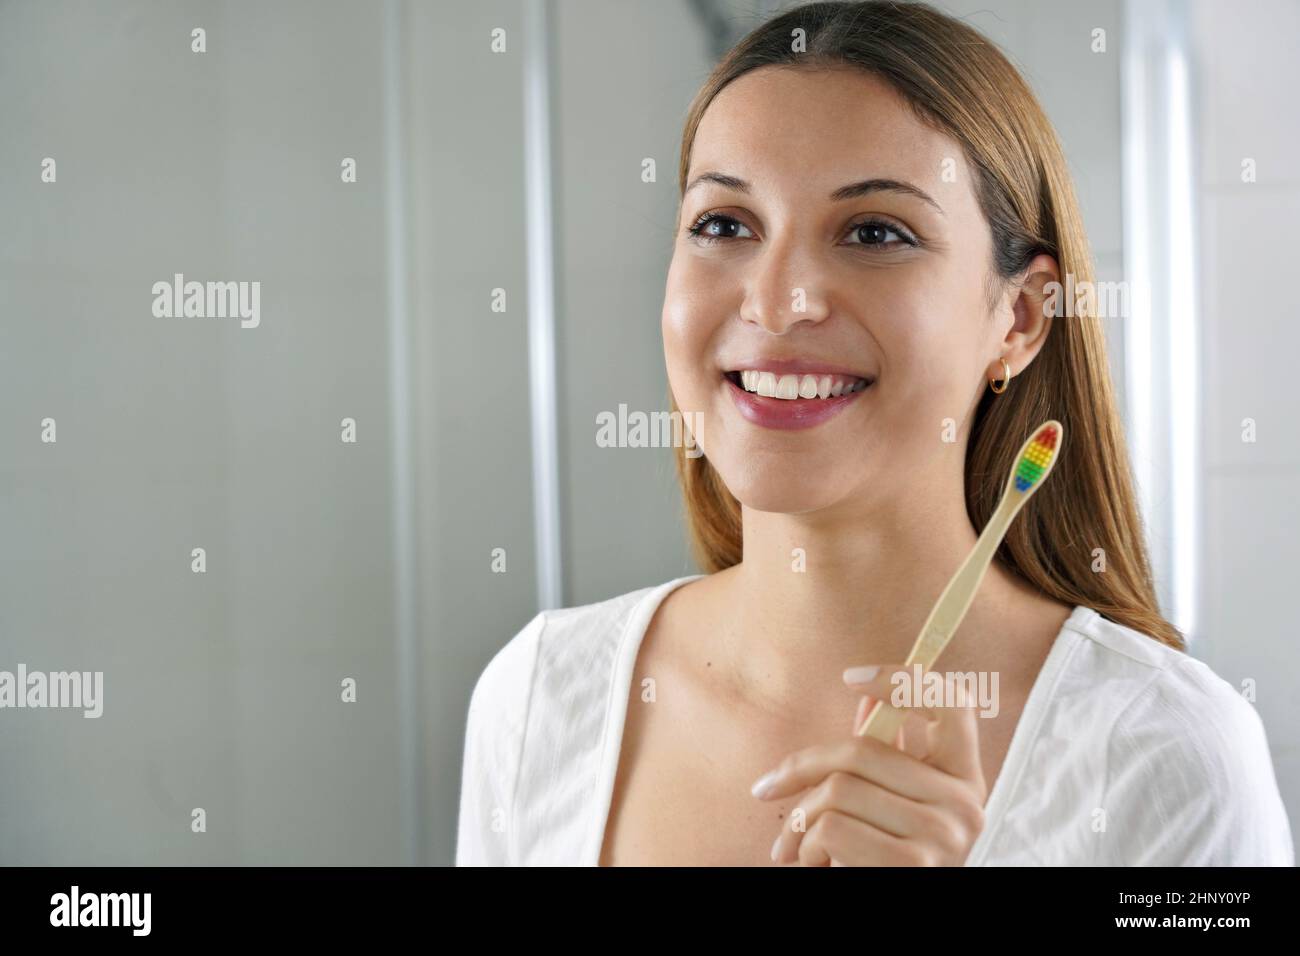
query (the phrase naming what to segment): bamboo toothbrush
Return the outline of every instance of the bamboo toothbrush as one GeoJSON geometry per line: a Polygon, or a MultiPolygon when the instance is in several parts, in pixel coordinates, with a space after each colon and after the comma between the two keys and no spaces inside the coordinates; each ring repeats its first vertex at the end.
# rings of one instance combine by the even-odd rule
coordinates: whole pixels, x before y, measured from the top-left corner
{"type": "MultiPolygon", "coordinates": [[[[954,575],[933,608],[906,661],[908,667],[919,663],[923,671],[929,671],[963,619],[990,563],[1013,518],[1029,498],[1043,483],[1057,459],[1063,433],[1061,422],[1050,420],[1040,426],[1032,437],[1022,446],[1010,473],[1002,499],[966,559],[954,575]]],[[[906,714],[881,698],[860,727],[856,735],[868,735],[892,745],[906,714]]]]}

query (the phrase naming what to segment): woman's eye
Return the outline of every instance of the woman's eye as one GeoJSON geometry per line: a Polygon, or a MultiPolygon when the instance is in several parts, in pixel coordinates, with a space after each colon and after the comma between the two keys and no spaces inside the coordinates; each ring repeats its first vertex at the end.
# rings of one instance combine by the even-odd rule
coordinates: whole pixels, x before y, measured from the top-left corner
{"type": "Polygon", "coordinates": [[[882,221],[876,220],[870,220],[858,224],[850,230],[850,236],[860,240],[856,243],[851,242],[848,244],[859,244],[869,246],[887,246],[897,242],[901,242],[907,245],[916,245],[915,240],[900,229],[882,221]]]}
{"type": "Polygon", "coordinates": [[[736,219],[724,215],[711,213],[700,217],[688,230],[690,234],[699,240],[707,243],[722,239],[743,238],[747,237],[736,235],[738,230],[749,230],[736,219]]]}
{"type": "MultiPolygon", "coordinates": [[[[873,219],[858,223],[848,231],[852,240],[848,244],[879,248],[886,248],[901,243],[907,246],[917,246],[917,241],[902,229],[882,220],[873,219]]],[[[752,232],[735,218],[717,213],[705,213],[687,230],[696,241],[706,244],[732,239],[753,237],[752,232]]]]}

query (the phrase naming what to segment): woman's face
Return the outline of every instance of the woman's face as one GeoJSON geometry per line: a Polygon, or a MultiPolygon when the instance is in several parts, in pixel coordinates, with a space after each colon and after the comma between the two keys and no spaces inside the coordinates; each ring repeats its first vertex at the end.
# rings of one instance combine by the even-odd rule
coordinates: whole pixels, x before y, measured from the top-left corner
{"type": "Polygon", "coordinates": [[[974,181],[957,142],[922,123],[893,89],[869,74],[852,70],[817,71],[766,67],[731,82],[711,103],[697,129],[667,284],[662,321],[668,377],[679,408],[700,425],[698,443],[731,492],[746,506],[761,511],[802,513],[835,506],[874,506],[918,488],[928,469],[961,469],[964,443],[964,424],[998,360],[1015,317],[1007,307],[990,316],[991,236],[977,203],[974,181]],[[846,395],[836,385],[870,384],[846,395]]]}

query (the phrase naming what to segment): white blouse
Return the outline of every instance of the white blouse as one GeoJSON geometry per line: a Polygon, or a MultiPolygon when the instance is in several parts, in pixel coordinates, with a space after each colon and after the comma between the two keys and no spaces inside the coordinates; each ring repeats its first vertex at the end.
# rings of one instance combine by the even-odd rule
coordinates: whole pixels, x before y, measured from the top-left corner
{"type": "MultiPolygon", "coordinates": [[[[985,824],[965,865],[1295,865],[1289,822],[1279,793],[1262,721],[1251,704],[1202,662],[1077,605],[1055,640],[1028,698],[985,809],[985,824]]],[[[456,865],[598,865],[617,770],[628,697],[638,650],[655,609],[670,591],[702,575],[690,575],[598,603],[539,613],[492,658],[475,685],[468,712],[458,824],[456,865]]]]}

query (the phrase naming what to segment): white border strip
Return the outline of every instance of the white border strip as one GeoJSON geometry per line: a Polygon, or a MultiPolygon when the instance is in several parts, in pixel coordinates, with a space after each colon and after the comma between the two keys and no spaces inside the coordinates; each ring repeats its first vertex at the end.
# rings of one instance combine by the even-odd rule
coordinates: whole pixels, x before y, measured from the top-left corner
{"type": "Polygon", "coordinates": [[[551,200],[552,179],[550,129],[550,49],[552,10],[550,0],[527,0],[524,6],[524,138],[526,178],[529,360],[538,610],[561,607],[562,596],[556,383],[554,227],[551,200]]]}
{"type": "Polygon", "coordinates": [[[1200,508],[1199,502],[1200,336],[1196,294],[1194,184],[1187,4],[1181,0],[1126,0],[1122,80],[1125,274],[1133,293],[1131,313],[1125,324],[1125,363],[1128,429],[1135,477],[1158,590],[1167,615],[1192,640],[1199,622],[1200,508]]]}
{"type": "Polygon", "coordinates": [[[1169,288],[1170,318],[1167,353],[1170,364],[1171,493],[1172,521],[1172,611],[1176,625],[1191,636],[1199,624],[1200,468],[1200,350],[1201,334],[1198,310],[1195,250],[1196,227],[1187,10],[1179,4],[1177,28],[1169,32],[1175,43],[1168,62],[1169,110],[1169,251],[1170,261],[1169,288]]]}

